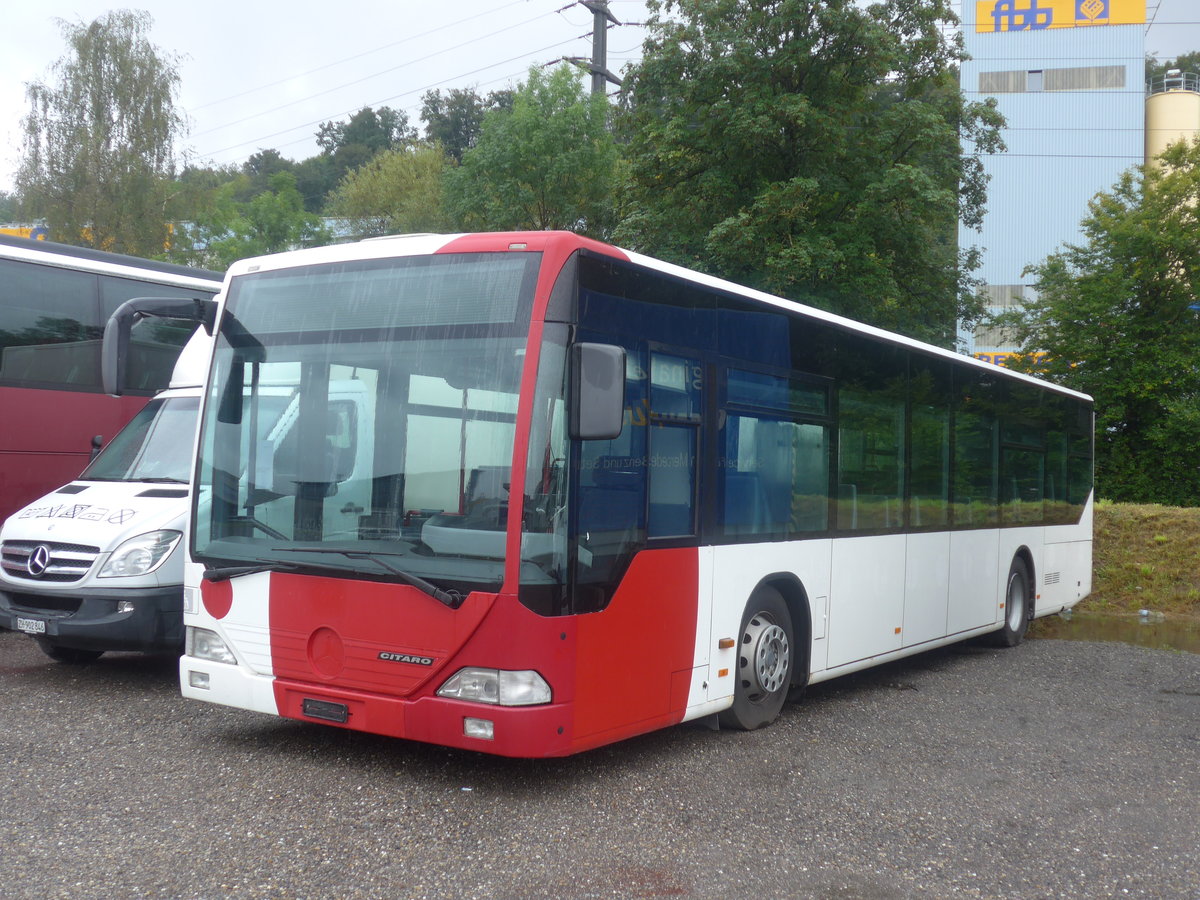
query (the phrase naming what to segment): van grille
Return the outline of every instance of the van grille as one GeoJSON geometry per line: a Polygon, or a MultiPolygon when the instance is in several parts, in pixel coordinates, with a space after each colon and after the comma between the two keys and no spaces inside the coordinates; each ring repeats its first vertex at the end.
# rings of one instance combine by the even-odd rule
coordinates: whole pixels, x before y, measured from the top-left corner
{"type": "Polygon", "coordinates": [[[5,541],[0,549],[0,564],[7,575],[12,578],[41,583],[66,583],[78,581],[84,577],[100,552],[100,547],[76,544],[29,541],[5,541]],[[44,545],[49,551],[49,561],[43,574],[35,576],[30,573],[28,566],[30,558],[38,547],[44,545]]]}

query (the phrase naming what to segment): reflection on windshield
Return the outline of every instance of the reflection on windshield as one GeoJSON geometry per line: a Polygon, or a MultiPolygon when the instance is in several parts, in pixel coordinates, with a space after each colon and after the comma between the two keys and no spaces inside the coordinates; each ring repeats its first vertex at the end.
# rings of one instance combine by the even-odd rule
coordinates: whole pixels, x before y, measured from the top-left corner
{"type": "MultiPolygon", "coordinates": [[[[339,281],[335,288],[347,309],[331,310],[305,299],[304,332],[294,332],[273,284],[271,308],[260,305],[253,276],[233,296],[222,326],[201,440],[200,485],[212,503],[199,505],[193,546],[196,557],[215,567],[270,565],[348,572],[360,577],[426,581],[439,590],[498,589],[502,582],[513,485],[512,471],[519,392],[526,351],[526,326],[490,321],[495,311],[477,295],[467,306],[415,310],[381,295],[380,283],[408,285],[413,278],[384,278],[372,269],[369,288],[359,299],[339,281]],[[292,398],[266,429],[264,403],[273,390],[292,398]],[[438,322],[439,316],[457,319],[477,317],[481,322],[438,322]],[[226,337],[235,315],[238,323],[232,339],[226,337]]],[[[565,543],[565,518],[545,495],[560,488],[553,474],[565,454],[542,435],[537,463],[527,470],[523,556],[533,562],[530,579],[547,581],[558,563],[554,548],[565,543]]],[[[527,255],[502,260],[507,268],[514,259],[523,268],[500,276],[529,291],[537,259],[527,255]]],[[[303,298],[320,296],[320,278],[311,275],[303,283],[303,298]]],[[[561,353],[552,382],[560,397],[545,402],[561,412],[561,353]]],[[[464,273],[478,295],[492,283],[464,273]]],[[[421,290],[443,303],[445,293],[422,283],[421,290]]],[[[560,422],[552,427],[554,441],[563,442],[560,422]]]]}

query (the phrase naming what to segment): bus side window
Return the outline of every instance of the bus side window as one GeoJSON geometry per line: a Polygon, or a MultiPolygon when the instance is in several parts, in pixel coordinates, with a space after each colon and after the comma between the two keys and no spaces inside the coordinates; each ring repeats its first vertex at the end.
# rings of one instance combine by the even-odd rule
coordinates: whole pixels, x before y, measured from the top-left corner
{"type": "Polygon", "coordinates": [[[649,463],[649,503],[648,536],[652,538],[689,536],[696,533],[696,463],[702,400],[703,369],[697,360],[659,353],[651,353],[649,463]]]}
{"type": "Polygon", "coordinates": [[[575,441],[579,468],[572,516],[574,542],[573,611],[577,613],[604,609],[632,556],[644,546],[646,535],[647,460],[648,431],[647,404],[647,379],[644,351],[626,345],[626,419],[621,434],[614,439],[575,441]]]}
{"type": "Polygon", "coordinates": [[[718,520],[727,536],[770,534],[780,536],[824,531],[828,525],[829,459],[828,388],[819,381],[730,368],[726,374],[724,406],[720,437],[719,482],[722,493],[718,520]]]}
{"type": "Polygon", "coordinates": [[[907,379],[904,353],[881,343],[847,336],[839,348],[840,381],[838,393],[838,479],[839,487],[837,528],[844,530],[873,531],[896,531],[904,527],[904,498],[905,492],[907,379]]]}
{"type": "Polygon", "coordinates": [[[11,384],[27,383],[32,386],[67,385],[94,390],[99,388],[99,347],[102,329],[97,302],[96,275],[13,260],[0,260],[0,300],[5,312],[5,327],[0,334],[0,378],[11,384]]]}

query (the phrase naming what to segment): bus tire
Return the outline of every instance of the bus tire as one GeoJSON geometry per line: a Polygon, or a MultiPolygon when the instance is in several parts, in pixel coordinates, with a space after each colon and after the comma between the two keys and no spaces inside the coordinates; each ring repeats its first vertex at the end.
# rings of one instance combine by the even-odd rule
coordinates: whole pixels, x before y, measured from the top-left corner
{"type": "Polygon", "coordinates": [[[1005,647],[1014,647],[1023,641],[1029,624],[1031,608],[1031,591],[1029,570],[1024,560],[1019,556],[1014,558],[1006,581],[1005,592],[1004,623],[1002,628],[990,635],[990,641],[994,646],[1005,647]]]}
{"type": "Polygon", "coordinates": [[[39,637],[37,642],[42,651],[53,660],[66,664],[79,665],[87,664],[96,661],[105,651],[74,648],[58,645],[39,637]]]}
{"type": "Polygon", "coordinates": [[[742,730],[752,730],[769,724],[776,719],[788,695],[795,658],[793,626],[787,605],[779,591],[770,585],[761,585],[753,593],[743,615],[738,639],[733,706],[718,714],[721,725],[742,730]]]}

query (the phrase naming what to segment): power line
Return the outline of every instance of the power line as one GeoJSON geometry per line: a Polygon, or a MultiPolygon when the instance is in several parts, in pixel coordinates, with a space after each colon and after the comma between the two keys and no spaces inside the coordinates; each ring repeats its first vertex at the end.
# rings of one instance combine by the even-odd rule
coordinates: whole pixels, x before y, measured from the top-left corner
{"type": "MultiPolygon", "coordinates": [[[[412,59],[393,67],[361,77],[349,82],[334,86],[305,97],[272,107],[268,112],[274,112],[311,101],[317,98],[391,73],[415,64],[427,61],[443,54],[456,51],[475,43],[490,39],[496,35],[526,25],[543,18],[544,13],[534,17],[490,33],[416,59],[412,59]]],[[[201,137],[260,117],[265,113],[259,112],[228,123],[210,128],[198,133],[193,137],[201,137]]]]}
{"type": "Polygon", "coordinates": [[[306,77],[342,64],[363,58],[439,32],[509,8],[524,3],[526,0],[512,0],[514,1],[489,11],[448,23],[418,34],[409,36],[388,44],[328,63],[306,71],[292,74],[285,78],[196,106],[193,111],[200,110],[249,95],[272,87],[276,87],[297,79],[306,77]]]}
{"type": "MultiPolygon", "coordinates": [[[[423,87],[414,89],[366,104],[357,105],[354,109],[344,111],[333,116],[324,116],[317,120],[237,143],[221,149],[197,155],[205,157],[212,157],[297,131],[302,128],[310,128],[340,116],[350,115],[364,106],[373,108],[403,97],[432,90],[446,84],[460,80],[485,71],[561,47],[579,39],[574,37],[537,50],[525,53],[463,73],[423,87]]],[[[279,146],[287,146],[305,141],[310,138],[304,137],[279,146]]]]}

